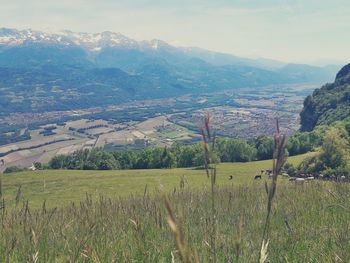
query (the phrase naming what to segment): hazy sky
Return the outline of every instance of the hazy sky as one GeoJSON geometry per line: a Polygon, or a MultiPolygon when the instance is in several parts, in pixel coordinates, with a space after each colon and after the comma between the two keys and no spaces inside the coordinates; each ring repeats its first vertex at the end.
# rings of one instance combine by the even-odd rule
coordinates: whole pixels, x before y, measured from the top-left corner
{"type": "Polygon", "coordinates": [[[0,27],[30,28],[41,30],[54,30],[69,29],[74,31],[99,32],[108,30],[118,32],[138,40],[158,38],[178,46],[195,46],[242,56],[272,58],[292,62],[350,62],[350,0],[195,0],[63,0],[0,0],[0,27]]]}

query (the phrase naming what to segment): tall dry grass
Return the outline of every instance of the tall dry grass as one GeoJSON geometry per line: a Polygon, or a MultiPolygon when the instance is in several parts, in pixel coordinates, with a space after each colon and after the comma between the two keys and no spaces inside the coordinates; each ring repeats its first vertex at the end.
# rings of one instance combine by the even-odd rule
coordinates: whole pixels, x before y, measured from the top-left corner
{"type": "MultiPolygon", "coordinates": [[[[201,127],[201,131],[203,147],[203,152],[204,166],[207,176],[210,181],[211,190],[210,203],[211,210],[209,211],[210,217],[210,221],[208,225],[210,228],[209,238],[210,242],[209,243],[205,241],[208,246],[210,262],[217,263],[217,249],[216,245],[217,227],[216,204],[215,196],[216,194],[216,178],[217,174],[216,163],[216,135],[213,131],[211,127],[211,118],[208,112],[204,117],[203,123],[203,127],[201,127]]],[[[188,247],[184,241],[183,234],[181,230],[181,224],[176,224],[173,209],[171,208],[171,204],[168,198],[165,198],[165,204],[169,215],[168,219],[168,223],[174,234],[177,246],[179,249],[182,261],[186,263],[189,262],[199,262],[197,254],[193,255],[188,247]]],[[[180,185],[183,185],[183,178],[181,178],[180,185]]]]}
{"type": "Polygon", "coordinates": [[[217,262],[217,249],[216,245],[217,227],[216,202],[215,196],[216,194],[216,178],[217,174],[216,163],[217,165],[216,158],[216,136],[215,131],[212,130],[211,125],[211,117],[208,112],[204,117],[204,124],[201,130],[202,138],[203,142],[204,158],[204,164],[207,176],[210,181],[211,189],[211,201],[210,199],[211,207],[211,212],[210,210],[211,217],[210,228],[211,226],[210,237],[210,243],[209,250],[210,248],[211,261],[215,263],[217,262]]]}
{"type": "MultiPolygon", "coordinates": [[[[210,116],[208,112],[204,117],[204,124],[201,131],[203,141],[204,157],[204,164],[207,176],[211,183],[211,221],[209,225],[211,227],[210,236],[210,242],[209,246],[210,250],[210,262],[217,263],[217,246],[216,242],[217,232],[217,221],[215,197],[216,187],[216,170],[215,145],[216,141],[215,132],[212,132],[210,116]]],[[[265,183],[265,188],[268,196],[267,201],[267,214],[263,228],[262,241],[259,256],[259,263],[263,263],[266,262],[268,255],[269,235],[269,231],[272,212],[272,205],[277,186],[277,179],[286,161],[286,151],[287,139],[285,135],[281,133],[278,120],[277,118],[276,123],[276,132],[274,136],[274,140],[275,148],[273,157],[272,172],[272,179],[269,187],[265,183]]],[[[170,227],[174,232],[179,249],[182,247],[182,242],[179,242],[179,236],[182,236],[182,233],[177,233],[179,226],[176,225],[171,212],[169,200],[166,200],[166,205],[168,209],[170,221],[168,220],[170,227]]],[[[238,261],[239,257],[240,241],[236,242],[236,251],[237,255],[236,260],[238,261]]],[[[182,258],[183,262],[190,262],[189,257],[183,255],[182,258]]],[[[183,244],[185,246],[184,251],[189,249],[183,244]]]]}
{"type": "MultiPolygon", "coordinates": [[[[164,205],[164,199],[160,196],[146,194],[145,196],[131,196],[127,198],[111,199],[102,197],[94,202],[89,195],[82,201],[64,208],[48,209],[44,206],[38,210],[32,210],[27,202],[11,207],[6,207],[0,223],[0,262],[33,262],[33,255],[37,262],[180,262],[182,256],[174,237],[174,231],[169,231],[168,221],[169,213],[164,205]]],[[[282,184],[276,192],[270,222],[268,257],[268,262],[348,262],[350,258],[350,186],[346,184],[313,182],[303,186],[282,184]]],[[[217,262],[257,262],[256,254],[261,248],[261,234],[266,214],[266,205],[268,198],[262,183],[257,182],[248,186],[240,186],[216,187],[216,198],[217,233],[216,240],[217,262]]],[[[181,231],[181,244],[189,251],[193,259],[197,255],[200,262],[211,262],[212,258],[210,247],[211,219],[211,189],[194,190],[186,186],[185,190],[168,193],[168,197],[171,201],[172,219],[174,223],[181,231]]]]}
{"type": "Polygon", "coordinates": [[[269,236],[270,224],[272,212],[272,205],[275,195],[277,187],[277,180],[280,173],[287,159],[286,152],[287,139],[285,135],[281,133],[278,120],[276,120],[276,132],[274,136],[274,143],[275,147],[273,159],[272,172],[272,178],[270,186],[264,185],[268,196],[267,203],[267,213],[263,229],[262,242],[260,251],[259,256],[259,263],[263,263],[267,260],[268,254],[269,236]]]}

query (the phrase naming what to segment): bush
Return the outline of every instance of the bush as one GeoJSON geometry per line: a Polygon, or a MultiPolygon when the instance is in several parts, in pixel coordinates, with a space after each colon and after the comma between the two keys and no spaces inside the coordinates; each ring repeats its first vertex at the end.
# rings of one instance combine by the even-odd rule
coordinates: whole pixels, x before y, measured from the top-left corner
{"type": "Polygon", "coordinates": [[[24,171],[28,171],[28,169],[24,168],[20,168],[16,166],[10,166],[12,167],[7,167],[4,171],[3,173],[6,174],[20,172],[24,171]]]}
{"type": "Polygon", "coordinates": [[[287,162],[284,166],[284,169],[285,171],[288,175],[293,177],[297,175],[298,174],[298,170],[297,168],[293,166],[293,164],[287,162]]]}
{"type": "Polygon", "coordinates": [[[349,137],[347,132],[344,128],[340,127],[332,127],[327,130],[323,138],[320,154],[310,158],[305,159],[300,165],[299,168],[300,171],[306,173],[321,173],[328,177],[332,175],[336,176],[349,176],[350,167],[349,166],[350,155],[349,146],[349,137]]]}

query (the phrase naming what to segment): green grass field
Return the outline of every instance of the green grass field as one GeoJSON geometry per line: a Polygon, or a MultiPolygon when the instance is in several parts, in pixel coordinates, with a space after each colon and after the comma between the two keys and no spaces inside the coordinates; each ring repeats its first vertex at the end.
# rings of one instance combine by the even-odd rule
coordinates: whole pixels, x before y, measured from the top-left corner
{"type": "MultiPolygon", "coordinates": [[[[49,171],[27,172],[3,176],[3,189],[5,201],[5,209],[0,206],[0,262],[95,262],[155,262],[160,263],[181,262],[176,242],[167,222],[168,213],[165,208],[164,195],[153,194],[162,185],[171,204],[178,229],[182,230],[186,247],[199,256],[201,262],[213,262],[213,251],[210,240],[215,235],[215,254],[218,262],[257,262],[261,246],[261,239],[266,213],[267,196],[263,180],[254,182],[253,177],[262,169],[271,168],[271,161],[223,164],[218,165],[218,186],[215,191],[215,218],[211,208],[211,196],[205,170],[187,169],[121,171],[49,171]],[[179,188],[180,176],[185,177],[185,188],[179,188]],[[229,182],[228,175],[233,175],[234,179],[229,182]],[[47,199],[46,208],[42,203],[47,199]],[[145,184],[148,189],[145,194],[145,184]]],[[[301,185],[289,182],[281,177],[278,186],[272,209],[267,262],[313,263],[318,262],[350,262],[350,184],[314,181],[301,185]]],[[[306,155],[290,158],[289,162],[297,164],[304,159],[306,155]]]]}
{"type": "MultiPolygon", "coordinates": [[[[28,200],[31,208],[40,208],[45,199],[48,207],[64,206],[72,202],[78,202],[86,197],[86,193],[90,194],[95,198],[99,198],[100,194],[108,197],[124,197],[134,194],[143,194],[147,185],[147,191],[154,193],[161,188],[167,191],[179,188],[180,180],[183,175],[186,187],[201,189],[209,187],[209,181],[206,176],[205,170],[193,168],[187,168],[185,169],[136,170],[94,171],[54,170],[32,171],[2,175],[3,180],[3,195],[5,199],[10,207],[14,205],[19,187],[21,187],[19,199],[22,201],[28,200]]],[[[272,165],[272,160],[247,163],[223,163],[218,165],[218,185],[235,185],[250,184],[254,183],[254,175],[259,174],[262,169],[271,169],[272,165]],[[229,175],[233,175],[233,180],[228,180],[229,175]]],[[[300,163],[307,155],[301,155],[289,158],[288,162],[296,164],[300,163]]]]}

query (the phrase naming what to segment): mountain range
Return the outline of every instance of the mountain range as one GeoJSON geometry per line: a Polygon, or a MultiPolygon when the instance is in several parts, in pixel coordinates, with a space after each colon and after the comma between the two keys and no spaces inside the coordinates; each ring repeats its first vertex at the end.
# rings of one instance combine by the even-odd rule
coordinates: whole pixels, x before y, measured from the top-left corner
{"type": "Polygon", "coordinates": [[[93,33],[78,33],[70,31],[51,33],[32,30],[21,30],[0,28],[0,110],[4,115],[13,112],[35,112],[78,108],[104,105],[140,99],[161,98],[186,94],[197,94],[246,87],[259,87],[268,85],[330,82],[340,67],[335,66],[318,67],[300,64],[288,64],[278,61],[266,59],[251,59],[195,48],[175,47],[161,40],[137,41],[118,33],[111,32],[93,33]]]}

